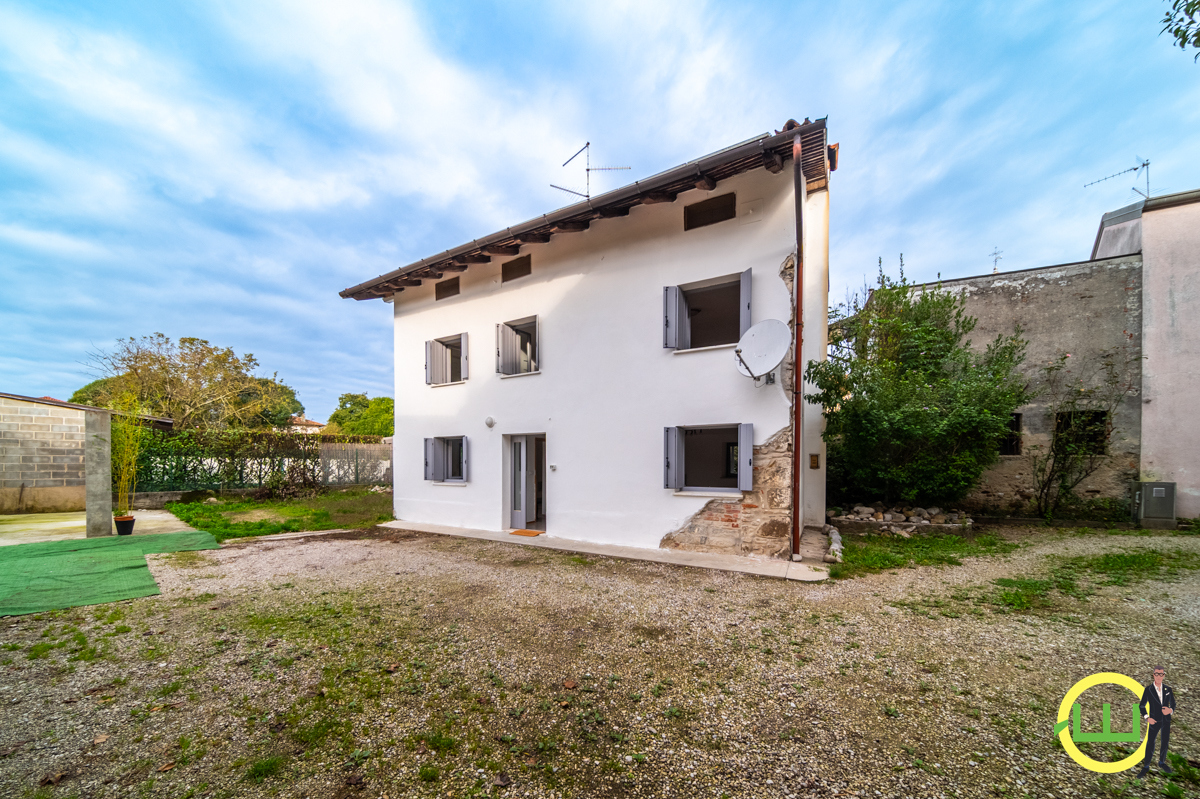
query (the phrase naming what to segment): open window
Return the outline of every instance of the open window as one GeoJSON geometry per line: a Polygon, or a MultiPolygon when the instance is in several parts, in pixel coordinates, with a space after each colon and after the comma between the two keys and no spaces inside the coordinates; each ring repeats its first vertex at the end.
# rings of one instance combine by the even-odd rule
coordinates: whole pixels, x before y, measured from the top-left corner
{"type": "Polygon", "coordinates": [[[534,373],[540,371],[540,329],[538,316],[533,316],[497,325],[497,372],[503,375],[512,375],[534,373]]]}
{"type": "Polygon", "coordinates": [[[664,347],[679,350],[693,349],[736,343],[751,326],[751,269],[741,273],[679,286],[664,287],[664,347]]]}
{"type": "Polygon", "coordinates": [[[456,437],[424,438],[424,479],[437,482],[466,482],[468,475],[467,471],[468,457],[468,441],[466,435],[456,437]]]}
{"type": "Polygon", "coordinates": [[[666,427],[664,439],[664,488],[688,491],[753,491],[753,424],[740,424],[725,426],[686,427],[666,427]]]}
{"type": "Polygon", "coordinates": [[[1018,456],[1022,454],[1022,414],[1018,413],[1012,413],[1010,419],[1009,424],[1008,433],[1000,442],[999,454],[1002,456],[1018,456]]]}
{"type": "Polygon", "coordinates": [[[1053,447],[1061,452],[1094,456],[1106,455],[1111,431],[1109,417],[1107,411],[1074,411],[1057,413],[1053,447]]]}
{"type": "Polygon", "coordinates": [[[425,342],[426,353],[426,383],[430,385],[440,385],[465,381],[468,377],[468,336],[465,332],[458,335],[425,342]]]}

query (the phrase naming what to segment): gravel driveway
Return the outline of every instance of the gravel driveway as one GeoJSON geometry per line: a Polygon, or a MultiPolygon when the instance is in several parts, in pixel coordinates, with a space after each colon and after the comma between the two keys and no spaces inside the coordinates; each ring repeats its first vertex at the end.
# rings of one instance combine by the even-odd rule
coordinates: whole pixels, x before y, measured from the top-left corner
{"type": "MultiPolygon", "coordinates": [[[[0,621],[0,796],[297,797],[727,797],[1092,796],[1099,792],[1098,777],[1075,766],[1050,737],[1059,700],[1074,682],[1098,670],[1148,679],[1150,666],[1163,661],[1180,698],[1171,751],[1200,756],[1190,708],[1200,694],[1200,570],[1182,570],[1172,579],[1105,587],[1085,600],[1055,595],[1022,613],[979,601],[997,577],[1043,575],[1052,557],[1128,551],[1200,552],[1198,537],[1079,535],[1069,532],[1005,531],[1023,545],[1010,555],[970,560],[958,567],[906,569],[841,582],[810,584],[390,530],[330,536],[229,542],[221,550],[150,557],[163,596],[0,621]]],[[[1166,784],[1156,775],[1125,795],[1156,796],[1166,784]]],[[[1114,719],[1127,719],[1128,699],[1113,694],[1114,719]]]]}

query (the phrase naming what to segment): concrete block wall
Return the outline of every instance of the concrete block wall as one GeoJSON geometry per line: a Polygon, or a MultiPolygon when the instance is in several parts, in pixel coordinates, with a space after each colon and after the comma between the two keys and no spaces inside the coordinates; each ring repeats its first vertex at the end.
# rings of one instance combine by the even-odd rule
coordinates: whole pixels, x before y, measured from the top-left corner
{"type": "Polygon", "coordinates": [[[0,513],[45,512],[83,510],[86,496],[84,461],[85,431],[85,410],[0,397],[0,513]]]}

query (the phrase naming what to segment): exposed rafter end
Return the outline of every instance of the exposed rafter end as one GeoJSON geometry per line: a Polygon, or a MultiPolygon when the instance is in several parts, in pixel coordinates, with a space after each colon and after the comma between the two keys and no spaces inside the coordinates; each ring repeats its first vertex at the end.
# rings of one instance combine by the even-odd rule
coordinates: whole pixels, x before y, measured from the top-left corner
{"type": "Polygon", "coordinates": [[[467,263],[460,263],[456,260],[442,266],[443,271],[449,273],[458,273],[467,271],[469,267],[467,263]]]}
{"type": "Polygon", "coordinates": [[[492,245],[483,248],[484,253],[494,256],[514,256],[520,253],[520,246],[510,246],[492,245]]]}
{"type": "Polygon", "coordinates": [[[602,218],[611,218],[624,217],[629,215],[629,207],[607,207],[599,209],[599,216],[602,218]]]}
{"type": "Polygon", "coordinates": [[[644,194],[641,198],[641,202],[646,205],[664,203],[671,203],[675,201],[677,195],[673,192],[663,191],[657,191],[644,194]]]}
{"type": "Polygon", "coordinates": [[[564,232],[578,232],[588,230],[590,223],[588,220],[565,220],[555,224],[556,230],[564,232]]]}
{"type": "Polygon", "coordinates": [[[763,151],[763,164],[767,171],[773,174],[781,172],[783,168],[783,159],[781,155],[775,152],[763,151]]]}
{"type": "Polygon", "coordinates": [[[487,255],[477,253],[475,254],[471,254],[459,256],[454,259],[454,262],[460,262],[464,264],[485,264],[491,262],[491,257],[487,255]]]}
{"type": "Polygon", "coordinates": [[[700,173],[697,178],[694,185],[697,190],[711,191],[715,189],[717,185],[717,181],[710,176],[700,173]]]}
{"type": "Polygon", "coordinates": [[[523,233],[516,236],[517,240],[523,243],[548,243],[550,240],[550,234],[544,233],[523,233]]]}

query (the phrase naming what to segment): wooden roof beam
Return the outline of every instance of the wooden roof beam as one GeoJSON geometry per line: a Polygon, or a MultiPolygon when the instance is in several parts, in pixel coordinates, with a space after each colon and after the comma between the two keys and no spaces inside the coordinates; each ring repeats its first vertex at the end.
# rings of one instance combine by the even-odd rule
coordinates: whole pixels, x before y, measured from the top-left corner
{"type": "Polygon", "coordinates": [[[484,252],[490,255],[497,256],[512,256],[519,255],[520,251],[520,246],[513,246],[490,245],[483,248],[484,252]]]}
{"type": "Polygon", "coordinates": [[[533,243],[548,243],[550,240],[550,233],[523,233],[516,236],[517,240],[524,244],[533,243]]]}
{"type": "Polygon", "coordinates": [[[588,220],[565,220],[555,224],[556,231],[565,232],[578,232],[588,230],[590,223],[588,220]]]}
{"type": "Polygon", "coordinates": [[[607,207],[599,209],[599,216],[602,218],[609,218],[624,217],[629,215],[629,207],[607,207]]]}
{"type": "Polygon", "coordinates": [[[764,151],[762,155],[763,161],[763,165],[771,174],[776,174],[782,171],[783,167],[783,160],[781,155],[775,152],[764,151]]]}
{"type": "Polygon", "coordinates": [[[641,199],[642,203],[647,205],[651,204],[668,203],[674,202],[677,196],[675,192],[661,191],[654,191],[642,195],[641,199]]]}

